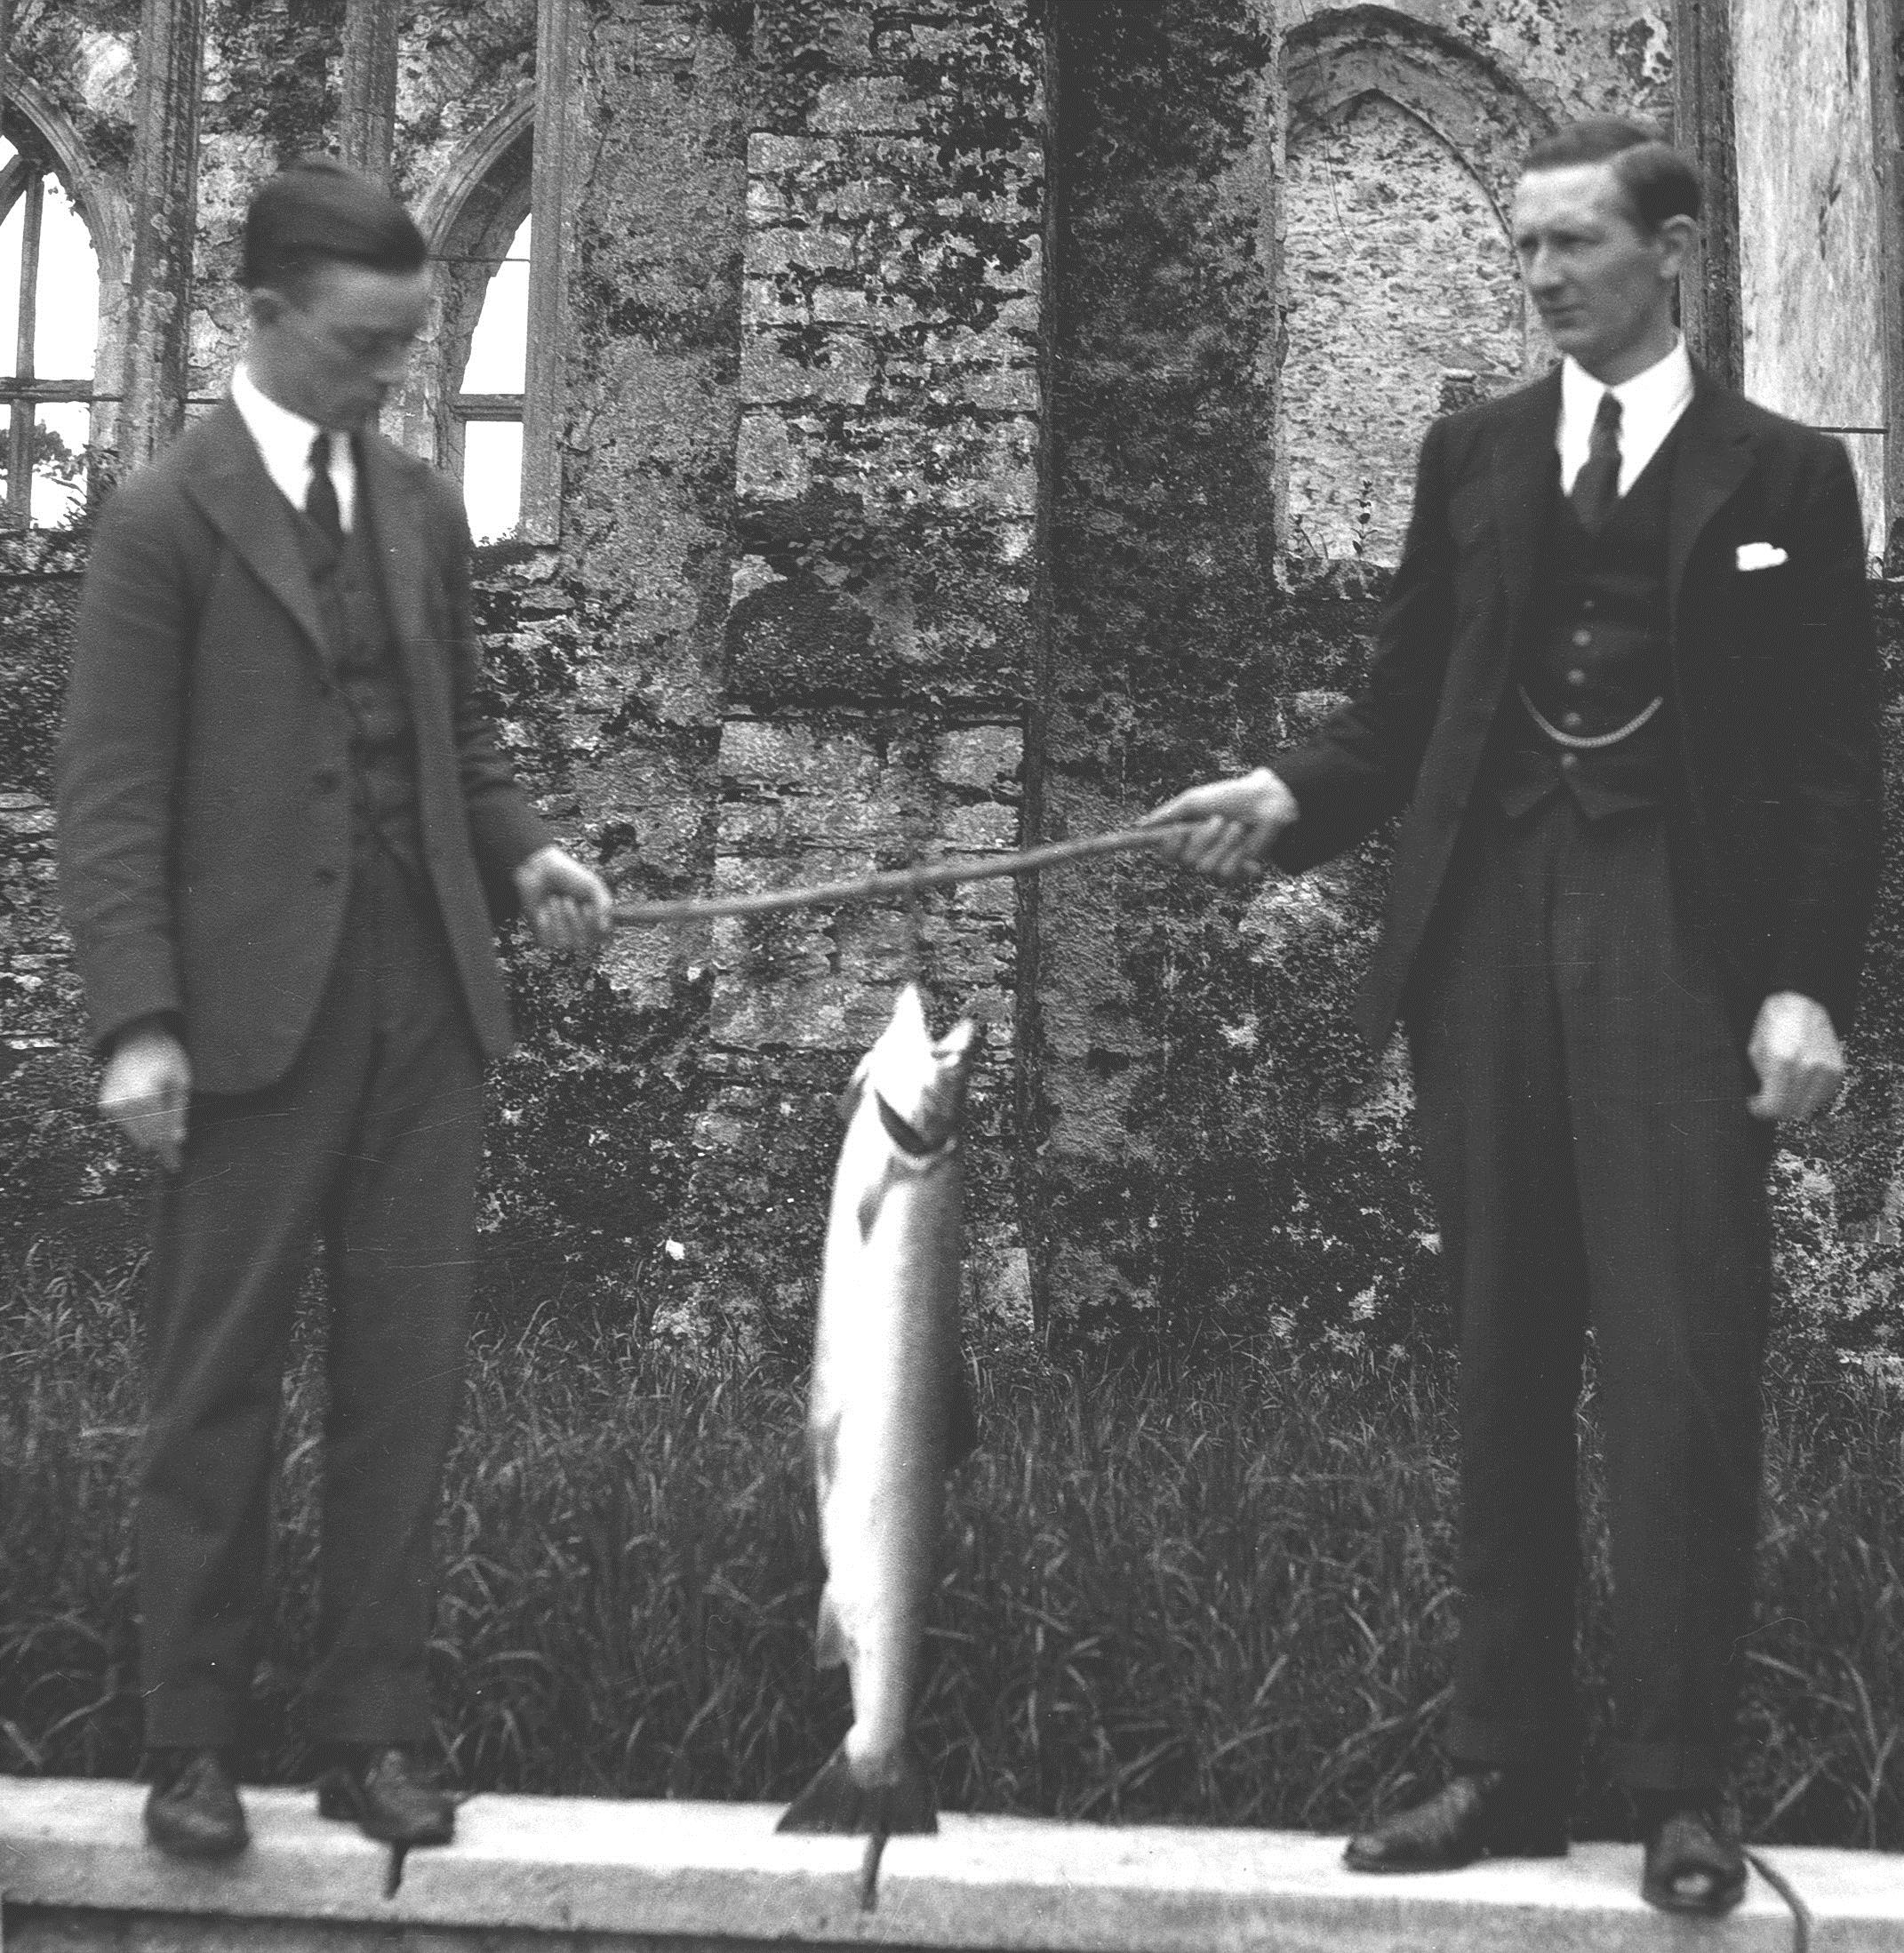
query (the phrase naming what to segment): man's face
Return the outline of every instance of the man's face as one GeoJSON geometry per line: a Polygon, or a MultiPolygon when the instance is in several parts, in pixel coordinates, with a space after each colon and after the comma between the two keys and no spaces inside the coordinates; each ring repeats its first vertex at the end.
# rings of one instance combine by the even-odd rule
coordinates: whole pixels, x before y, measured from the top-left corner
{"type": "Polygon", "coordinates": [[[1669,351],[1673,341],[1672,293],[1695,232],[1691,219],[1670,219],[1655,232],[1645,231],[1631,212],[1612,164],[1604,162],[1539,171],[1521,177],[1516,196],[1513,239],[1524,283],[1556,345],[1604,384],[1619,384],[1669,351]]]}
{"type": "Polygon", "coordinates": [[[255,383],[276,403],[329,429],[355,429],[375,416],[387,396],[403,383],[411,349],[427,321],[430,284],[427,269],[391,273],[342,260],[319,262],[300,281],[294,292],[265,287],[252,292],[252,332],[247,363],[255,383]]]}

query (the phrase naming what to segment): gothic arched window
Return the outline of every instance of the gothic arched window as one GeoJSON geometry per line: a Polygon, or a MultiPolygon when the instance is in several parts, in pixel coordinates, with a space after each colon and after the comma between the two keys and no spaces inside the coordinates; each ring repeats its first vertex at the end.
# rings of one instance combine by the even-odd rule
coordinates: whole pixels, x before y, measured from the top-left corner
{"type": "Polygon", "coordinates": [[[473,138],[420,202],[417,213],[437,270],[432,325],[400,412],[404,444],[462,480],[475,540],[553,540],[559,476],[556,435],[561,365],[563,269],[555,241],[560,236],[560,172],[545,165],[542,148],[546,102],[528,92],[473,138]]]}
{"type": "Polygon", "coordinates": [[[0,138],[0,415],[4,415],[5,492],[0,527],[53,526],[69,519],[85,504],[85,452],[90,441],[100,298],[98,255],[84,220],[48,162],[0,138]]]}
{"type": "Polygon", "coordinates": [[[524,217],[502,256],[491,268],[458,385],[447,402],[452,430],[448,460],[459,463],[473,539],[478,542],[498,540],[516,532],[521,508],[524,410],[529,314],[529,271],[532,220],[524,217]]]}

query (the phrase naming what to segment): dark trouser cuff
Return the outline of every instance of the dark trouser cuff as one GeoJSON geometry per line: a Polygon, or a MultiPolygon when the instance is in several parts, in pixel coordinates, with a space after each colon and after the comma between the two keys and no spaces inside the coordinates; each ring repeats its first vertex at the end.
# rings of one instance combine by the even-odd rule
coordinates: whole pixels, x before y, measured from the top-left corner
{"type": "Polygon", "coordinates": [[[240,1741],[244,1704],[224,1691],[198,1687],[161,1686],[146,1698],[143,1713],[144,1740],[148,1749],[231,1749],[240,1741]]]}
{"type": "Polygon", "coordinates": [[[1609,1746],[1607,1759],[1611,1775],[1630,1792],[1707,1793],[1724,1784],[1729,1773],[1727,1754],[1722,1746],[1705,1744],[1676,1744],[1616,1742],[1609,1746]]]}
{"type": "Polygon", "coordinates": [[[317,1745],[434,1747],[435,1730],[427,1702],[407,1689],[384,1692],[354,1693],[348,1698],[311,1698],[307,1704],[304,1717],[308,1740],[317,1745]]]}
{"type": "Polygon", "coordinates": [[[1580,1746],[1578,1733],[1572,1727],[1491,1722],[1457,1711],[1451,1720],[1446,1748],[1460,1769],[1501,1768],[1534,1774],[1553,1783],[1556,1789],[1572,1790],[1577,1769],[1580,1746]]]}

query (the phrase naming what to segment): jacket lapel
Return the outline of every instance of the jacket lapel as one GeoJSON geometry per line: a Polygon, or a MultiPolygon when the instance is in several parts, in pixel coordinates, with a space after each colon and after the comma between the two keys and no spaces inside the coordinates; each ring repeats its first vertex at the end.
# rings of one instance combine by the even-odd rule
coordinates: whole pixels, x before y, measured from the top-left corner
{"type": "Polygon", "coordinates": [[[1508,600],[1507,644],[1517,646],[1536,565],[1550,489],[1557,464],[1555,442],[1561,394],[1558,367],[1545,380],[1516,396],[1497,434],[1490,456],[1494,520],[1500,548],[1500,562],[1508,600]]]}
{"type": "Polygon", "coordinates": [[[435,697],[441,688],[440,664],[425,654],[431,639],[424,604],[427,572],[431,561],[420,488],[380,436],[371,431],[360,441],[360,511],[367,524],[366,535],[391,629],[396,641],[414,703],[435,697]]]}
{"type": "Polygon", "coordinates": [[[1686,411],[1672,477],[1668,520],[1668,567],[1669,599],[1676,638],[1682,585],[1690,558],[1702,532],[1743,483],[1756,460],[1751,431],[1737,411],[1737,397],[1695,369],[1695,396],[1686,411]]]}
{"type": "Polygon", "coordinates": [[[325,637],[296,530],[296,515],[270,477],[236,407],[228,398],[208,417],[203,461],[185,479],[186,489],[236,554],[292,618],[320,660],[326,657],[325,637]]]}

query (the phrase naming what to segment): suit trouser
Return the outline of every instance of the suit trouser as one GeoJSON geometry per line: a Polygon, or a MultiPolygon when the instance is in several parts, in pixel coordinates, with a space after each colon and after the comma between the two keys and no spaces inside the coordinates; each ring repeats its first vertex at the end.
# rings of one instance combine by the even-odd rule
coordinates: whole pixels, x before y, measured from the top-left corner
{"type": "Polygon", "coordinates": [[[1570,1784],[1580,1737],[1572,1683],[1579,1559],[1575,1428],[1585,1329],[1592,1327],[1606,1463],[1613,1602],[1614,1775],[1634,1789],[1706,1789],[1723,1781],[1749,1613],[1759,1479],[1759,1374],[1771,1287],[1766,1189],[1772,1130],[1744,1109],[1752,1083],[1672,823],[1656,809],[1588,823],[1564,791],[1517,821],[1477,804],[1467,819],[1407,1008],[1426,1158],[1456,1302],[1460,1354],[1462,1615],[1449,1747],[1464,1762],[1551,1766],[1570,1784]]]}
{"type": "Polygon", "coordinates": [[[255,1094],[194,1097],[183,1167],[162,1189],[150,1285],[148,1413],[136,1522],[147,1742],[155,1746],[222,1746],[236,1741],[265,1612],[272,1458],[296,1297],[314,1232],[325,1249],[330,1295],[317,1660],[307,1687],[307,1730],[315,1741],[411,1742],[430,1733],[424,1653],[434,1611],[433,1533],[441,1476],[460,1396],[474,1253],[474,1182],[480,1155],[481,1065],[434,906],[380,848],[360,848],[340,946],[307,1043],[286,1077],[255,1094]]]}

